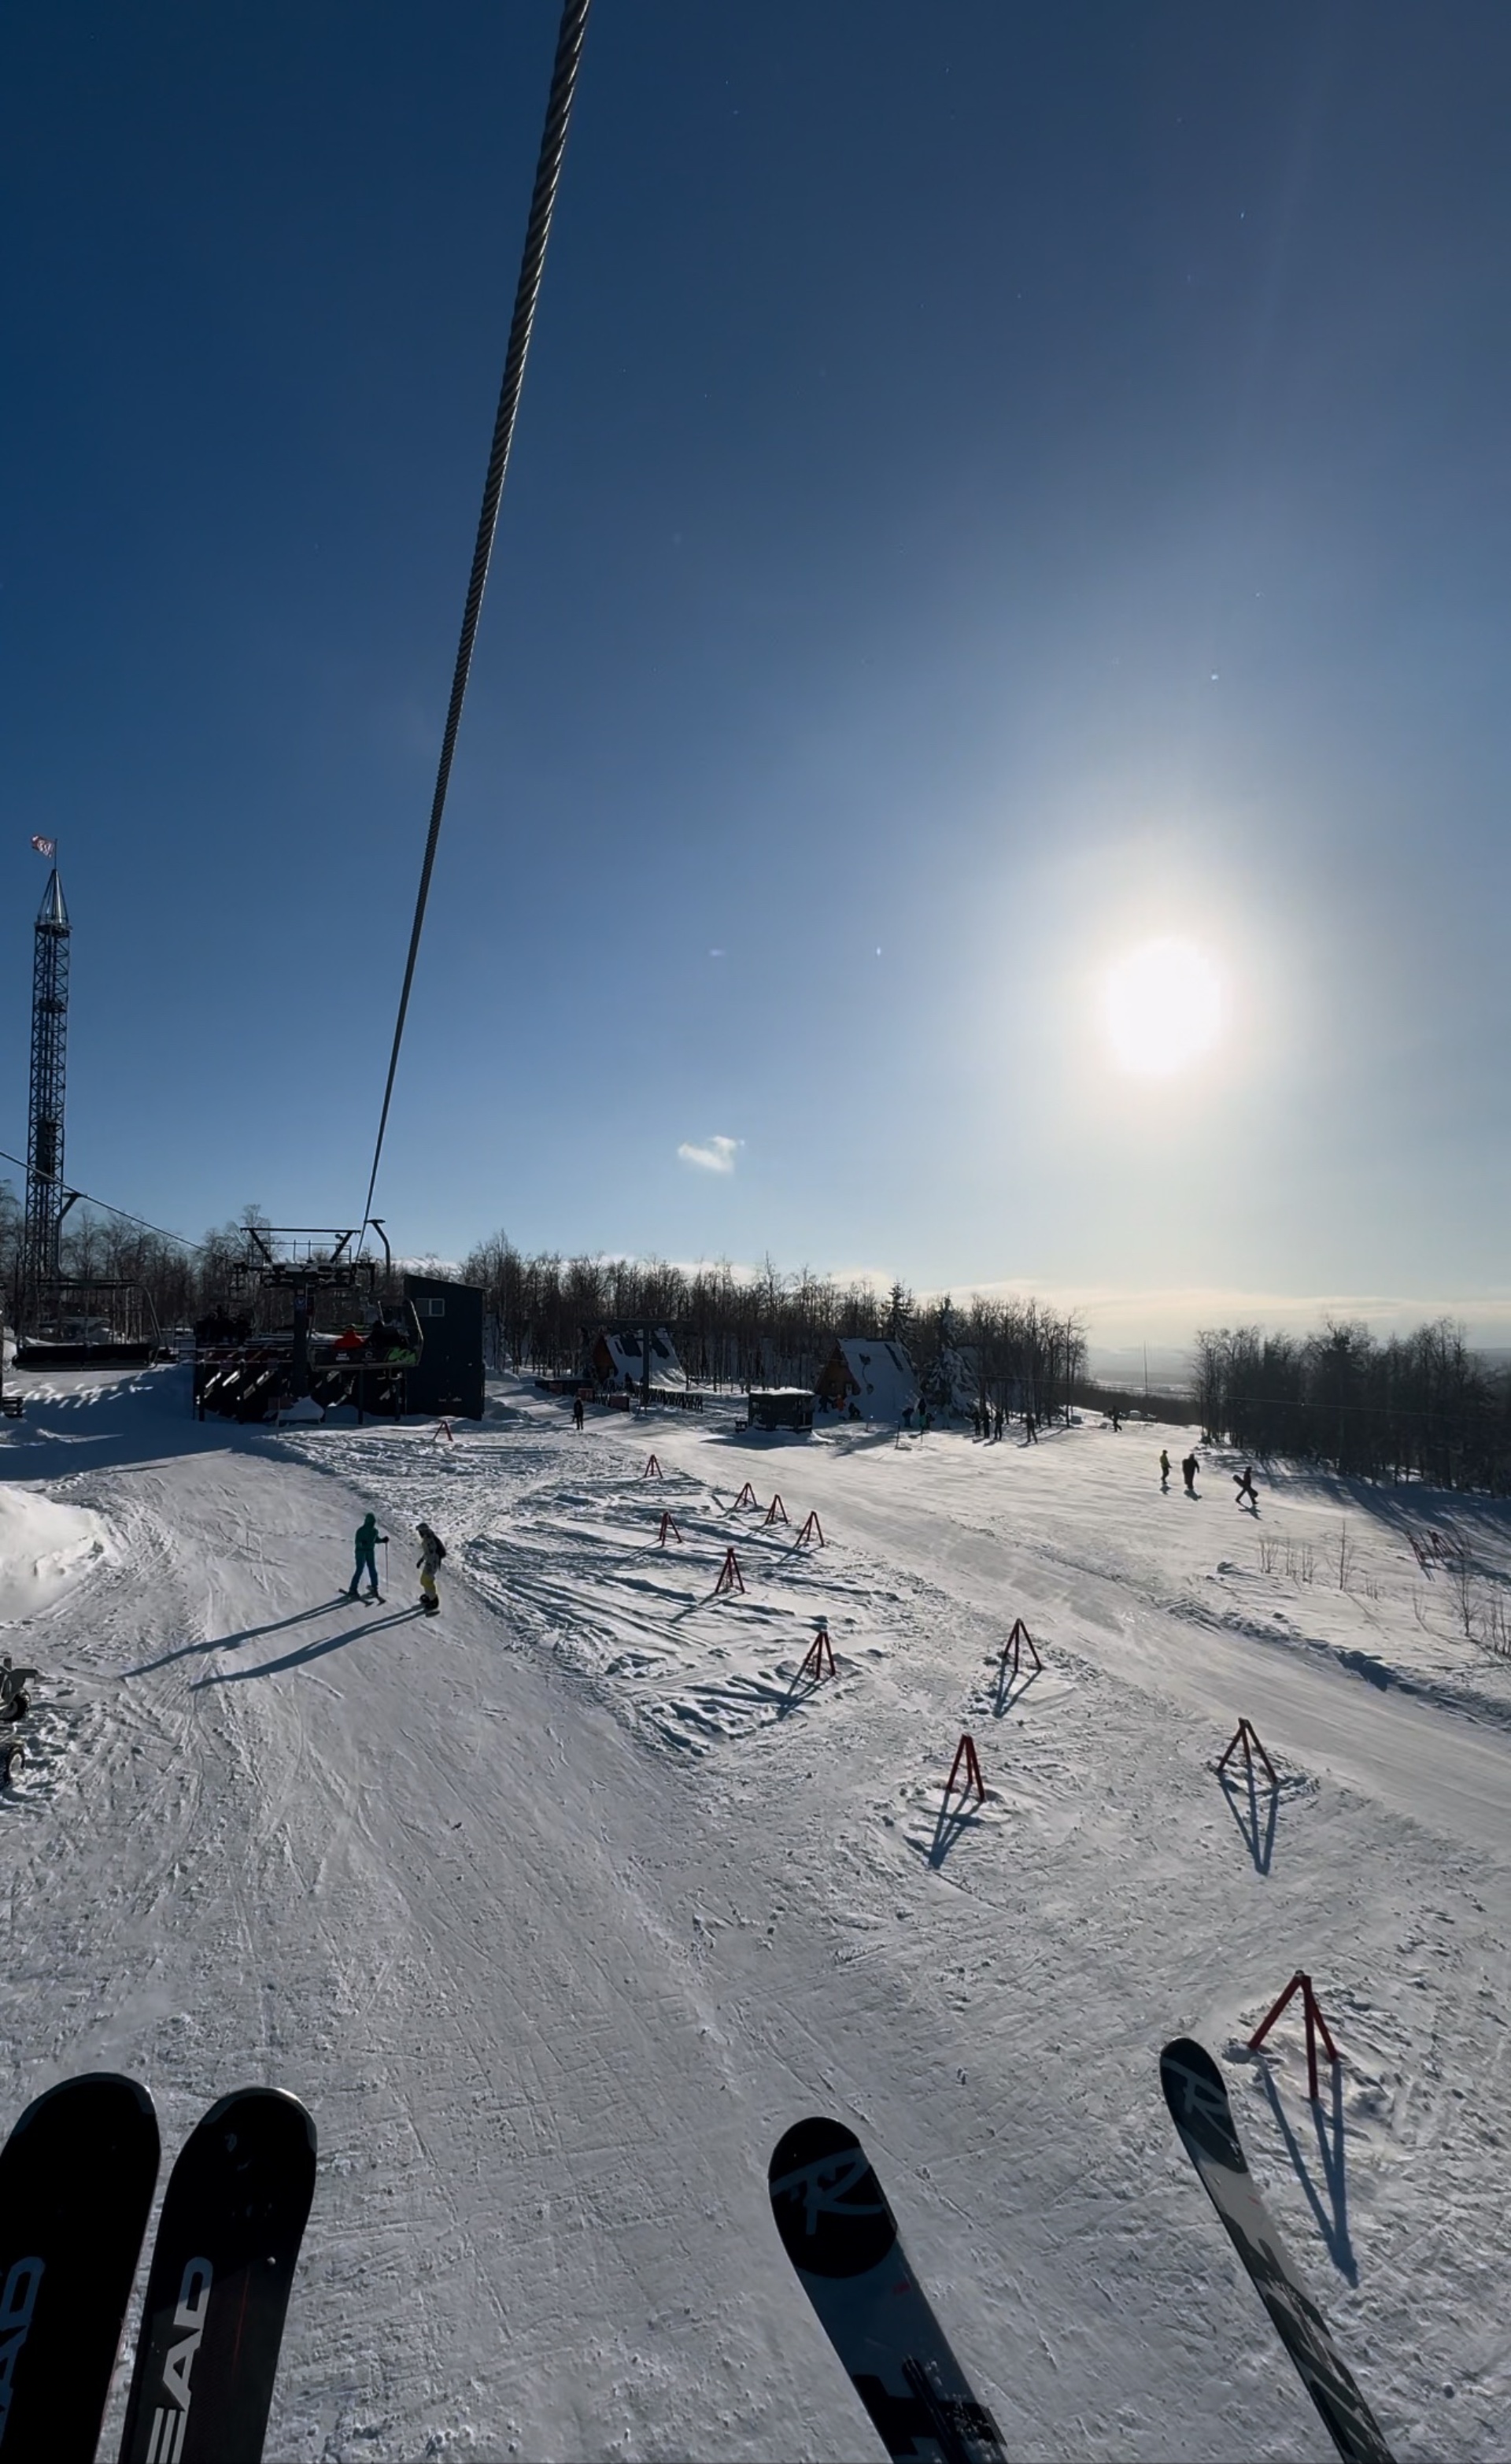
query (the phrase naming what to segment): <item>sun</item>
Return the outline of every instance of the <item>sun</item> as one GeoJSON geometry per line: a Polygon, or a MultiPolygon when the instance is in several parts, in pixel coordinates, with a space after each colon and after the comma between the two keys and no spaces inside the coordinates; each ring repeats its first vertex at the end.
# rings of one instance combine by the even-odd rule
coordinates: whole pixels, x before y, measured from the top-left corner
{"type": "Polygon", "coordinates": [[[1113,968],[1105,986],[1105,1019],[1111,1048],[1119,1067],[1131,1074],[1170,1077],[1190,1067],[1216,1044],[1223,1026],[1222,989],[1216,970],[1202,950],[1182,940],[1168,938],[1150,942],[1123,957],[1113,968]]]}

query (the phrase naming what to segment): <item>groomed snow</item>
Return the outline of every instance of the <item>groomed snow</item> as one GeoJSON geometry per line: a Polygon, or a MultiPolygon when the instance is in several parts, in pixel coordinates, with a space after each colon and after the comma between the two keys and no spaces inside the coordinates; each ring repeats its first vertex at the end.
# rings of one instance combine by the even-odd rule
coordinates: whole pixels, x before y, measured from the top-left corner
{"type": "Polygon", "coordinates": [[[190,1419],[180,1372],[39,1399],[0,1433],[1,1507],[65,1510],[99,1547],[56,1597],[0,1602],[11,1656],[39,1664],[49,1744],[0,1805],[11,1874],[2,1981],[9,2112],[68,2072],[119,2066],[151,2084],[172,2150],[211,2098],[252,2079],[294,2088],[318,2119],[321,2177],[291,2316],[269,2454],[311,2464],[434,2456],[847,2458],[881,2453],[792,2276],[768,2216],[764,2167],[779,2131],[805,2111],[832,2110],[857,2126],[887,2180],[911,2253],[1015,2458],[1320,2457],[1327,2442],[1173,2140],[1157,2083],[1159,2043],[1190,2029],[1222,2057],[1258,2176],[1398,2455],[1493,2459],[1506,2453],[1511,2234],[1505,2220],[1511,1689],[1505,1665],[1461,1637],[1446,1574],[1418,1567],[1407,1531],[1468,1526],[1487,1581],[1511,1567],[1506,1512],[1412,1490],[1367,1493],[1294,1474],[1261,1485],[1259,1521],[1235,1508],[1230,1465],[1207,1459],[1198,1501],[1158,1493],[1159,1429],[1079,1427],[1031,1448],[853,1432],[787,1446],[739,1439],[733,1412],[588,1419],[510,1384],[482,1427],[245,1432],[190,1419]],[[1236,2049],[1296,1968],[1309,1968],[1347,2060],[1315,2117],[1289,2021],[1267,2071],[1236,2049]],[[1212,1771],[1240,1712],[1253,1719],[1282,1777],[1273,1815],[1212,1771]],[[347,1606],[351,1530],[370,1504],[395,1537],[386,1605],[347,1606]],[[423,1513],[449,1543],[440,1623],[418,1623],[407,1535],[423,1513]],[[963,1727],[977,1742],[990,1794],[978,1814],[942,1822],[940,1784],[963,1727]],[[1044,1655],[1043,1675],[1004,1685],[998,1655],[1018,1613],[1044,1655]],[[827,1617],[840,1675],[815,1689],[797,1679],[818,1616],[827,1617]],[[790,1522],[732,1510],[746,1477],[790,1522]],[[732,1542],[747,1590],[711,1595],[732,1542]],[[797,1548],[811,1507],[830,1545],[797,1548]],[[667,1507],[684,1542],[654,1545],[667,1507]]]}

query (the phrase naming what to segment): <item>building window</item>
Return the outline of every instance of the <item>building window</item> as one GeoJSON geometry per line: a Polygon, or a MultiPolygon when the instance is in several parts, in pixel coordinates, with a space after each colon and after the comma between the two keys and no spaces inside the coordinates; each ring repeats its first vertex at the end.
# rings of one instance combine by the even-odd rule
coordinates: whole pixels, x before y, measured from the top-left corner
{"type": "Polygon", "coordinates": [[[446,1312],[446,1303],[443,1297],[418,1298],[413,1305],[417,1315],[422,1318],[442,1318],[446,1312]]]}

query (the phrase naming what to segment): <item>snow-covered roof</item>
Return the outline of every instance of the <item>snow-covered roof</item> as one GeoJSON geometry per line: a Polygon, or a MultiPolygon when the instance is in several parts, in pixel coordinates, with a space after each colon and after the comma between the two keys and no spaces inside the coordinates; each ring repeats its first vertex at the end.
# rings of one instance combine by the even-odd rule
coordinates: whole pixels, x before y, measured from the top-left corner
{"type": "MultiPolygon", "coordinates": [[[[609,1376],[619,1383],[627,1375],[638,1385],[643,1381],[644,1369],[640,1334],[599,1331],[592,1348],[596,1367],[602,1368],[602,1354],[606,1353],[610,1364],[609,1376]]],[[[659,1387],[681,1392],[687,1381],[669,1332],[664,1328],[657,1328],[651,1333],[650,1384],[653,1392],[659,1387]]]]}
{"type": "Polygon", "coordinates": [[[831,1389],[835,1370],[841,1366],[847,1375],[848,1398],[865,1419],[897,1421],[918,1402],[918,1381],[905,1346],[893,1339],[839,1338],[819,1382],[821,1393],[831,1389]]]}

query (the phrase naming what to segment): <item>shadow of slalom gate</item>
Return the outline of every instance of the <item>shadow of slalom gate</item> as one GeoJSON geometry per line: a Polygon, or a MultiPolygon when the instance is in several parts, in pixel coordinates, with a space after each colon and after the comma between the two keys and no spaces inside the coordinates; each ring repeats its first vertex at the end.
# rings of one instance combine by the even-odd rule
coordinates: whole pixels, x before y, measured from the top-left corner
{"type": "Polygon", "coordinates": [[[934,1870],[942,1867],[955,1844],[966,1832],[978,1826],[980,1818],[977,1809],[966,1801],[953,1805],[948,1799],[937,1814],[934,1835],[927,1853],[927,1861],[934,1870]]]}
{"type": "Polygon", "coordinates": [[[1227,1804],[1259,1875],[1269,1876],[1276,1836],[1280,1796],[1279,1781],[1273,1781],[1261,1791],[1252,1766],[1242,1774],[1219,1771],[1219,1782],[1227,1804]],[[1260,1795],[1264,1798],[1264,1810],[1261,1815],[1260,1795]]]}
{"type": "Polygon", "coordinates": [[[1268,1877],[1274,1848],[1281,1783],[1272,1761],[1248,1718],[1240,1716],[1236,1731],[1215,1767],[1226,1800],[1259,1874],[1268,1877]],[[1263,1767],[1267,1793],[1267,1815],[1261,1818],[1256,1764],[1263,1767]],[[1243,1778],[1228,1768],[1234,1757],[1242,1753],[1243,1778]]]}
{"type": "Polygon", "coordinates": [[[1260,2065],[1265,2093],[1300,2182],[1333,2262],[1351,2285],[1359,2281],[1348,2224],[1346,2167],[1346,2132],[1341,2068],[1331,2066],[1330,2111],[1325,2114],[1321,2101],[1310,2107],[1326,2200],[1321,2195],[1267,2065],[1260,2065]]]}

